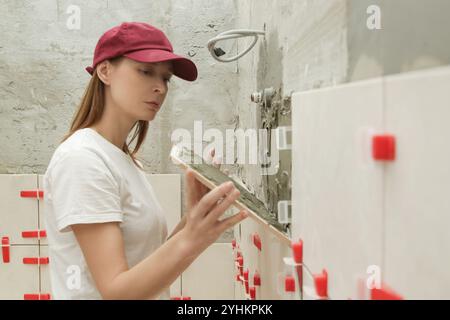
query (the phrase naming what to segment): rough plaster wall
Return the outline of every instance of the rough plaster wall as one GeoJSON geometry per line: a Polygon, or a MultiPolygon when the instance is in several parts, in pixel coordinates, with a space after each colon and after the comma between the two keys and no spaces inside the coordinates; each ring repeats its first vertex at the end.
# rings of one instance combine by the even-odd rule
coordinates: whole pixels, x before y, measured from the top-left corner
{"type": "MultiPolygon", "coordinates": [[[[182,173],[168,159],[171,146],[170,138],[173,131],[182,128],[190,130],[192,140],[194,136],[193,131],[195,121],[202,121],[203,133],[210,128],[215,128],[223,131],[235,127],[235,117],[232,112],[236,104],[237,78],[234,66],[216,62],[211,56],[206,46],[207,42],[222,30],[232,29],[234,25],[234,10],[232,1],[210,1],[178,0],[172,2],[170,9],[171,20],[167,24],[168,36],[174,46],[181,48],[181,53],[190,57],[196,63],[199,73],[198,79],[193,84],[177,79],[171,86],[172,94],[169,95],[164,107],[156,120],[151,123],[149,133],[141,154],[144,164],[149,172],[176,173],[182,173]]],[[[228,229],[216,242],[229,242],[233,235],[233,231],[228,229]]],[[[182,180],[182,187],[184,190],[184,180],[182,180]]]]}
{"type": "MultiPolygon", "coordinates": [[[[250,101],[250,93],[269,87],[278,88],[285,97],[293,92],[331,86],[353,81],[449,64],[450,60],[450,48],[444,39],[448,39],[450,2],[446,0],[311,0],[255,0],[241,1],[235,0],[237,15],[236,28],[245,28],[262,30],[266,24],[266,37],[261,39],[252,51],[238,61],[239,72],[237,104],[236,112],[239,116],[239,127],[244,129],[258,127],[260,122],[257,106],[250,101]],[[367,8],[371,5],[378,5],[381,10],[382,30],[368,30],[366,22],[368,17],[367,8]]],[[[257,196],[267,203],[267,190],[276,188],[273,177],[267,180],[261,176],[257,167],[246,165],[238,171],[245,183],[255,190],[257,196]]],[[[251,43],[252,37],[239,41],[239,49],[245,48],[251,43]]],[[[282,154],[280,170],[288,168],[286,164],[290,160],[282,154]]],[[[289,116],[280,118],[280,125],[290,125],[291,121],[289,116]]]]}
{"type": "Polygon", "coordinates": [[[151,170],[155,169],[159,172],[179,172],[167,158],[170,151],[170,137],[172,132],[180,127],[193,131],[194,121],[202,121],[203,132],[210,128],[215,128],[222,130],[229,128],[234,128],[234,116],[230,111],[234,110],[236,93],[236,81],[237,77],[233,66],[217,63],[210,55],[206,47],[208,40],[212,38],[221,30],[231,29],[234,25],[234,9],[231,1],[195,1],[179,0],[172,2],[170,13],[171,19],[168,26],[170,31],[169,37],[173,43],[177,43],[183,54],[190,56],[196,63],[199,70],[199,76],[196,82],[190,84],[178,79],[171,89],[172,93],[159,117],[151,124],[152,128],[142,154],[144,161],[151,170]],[[149,143],[156,140],[161,143],[149,143]]]}
{"type": "MultiPolygon", "coordinates": [[[[174,78],[168,97],[157,119],[151,123],[150,130],[140,156],[148,172],[179,172],[168,160],[171,132],[178,127],[192,130],[194,120],[203,120],[203,128],[256,128],[260,125],[258,109],[249,99],[251,92],[272,86],[281,90],[282,95],[314,88],[330,86],[344,82],[449,63],[450,55],[445,41],[449,23],[446,17],[450,4],[445,0],[432,0],[432,6],[421,0],[345,0],[238,0],[106,1],[29,0],[25,1],[0,0],[0,137],[4,151],[0,155],[0,173],[43,173],[58,142],[67,131],[72,117],[89,78],[83,67],[90,64],[97,39],[107,29],[123,21],[146,21],[164,30],[178,53],[192,56],[199,69],[199,79],[193,84],[174,78]],[[212,59],[206,49],[206,42],[220,32],[235,28],[263,29],[265,23],[267,32],[265,41],[260,40],[253,50],[237,62],[225,64],[212,59]],[[379,4],[382,9],[383,31],[370,31],[365,27],[366,9],[369,4],[379,4]],[[73,3],[81,8],[81,30],[67,30],[67,7],[73,3]]],[[[240,168],[238,172],[249,187],[264,201],[269,184],[273,189],[273,180],[265,182],[256,167],[247,165],[240,168]]],[[[250,44],[251,38],[239,40],[238,47],[228,42],[221,45],[227,52],[241,50],[250,44]]],[[[280,125],[290,125],[290,116],[280,118],[280,125]]],[[[290,166],[284,154],[282,169],[290,166]]]]}
{"type": "Polygon", "coordinates": [[[348,80],[353,81],[380,76],[450,64],[450,47],[447,40],[450,27],[449,13],[450,9],[450,2],[446,0],[431,0],[427,1],[419,0],[348,0],[348,37],[349,61],[348,80]],[[366,27],[367,9],[368,5],[378,5],[381,10],[381,16],[382,30],[370,30],[366,27]]]}
{"type": "MultiPolygon", "coordinates": [[[[0,137],[3,150],[0,155],[0,173],[44,173],[56,147],[69,128],[72,118],[89,79],[89,74],[83,69],[91,64],[94,49],[98,39],[104,31],[124,21],[141,21],[150,23],[163,30],[170,40],[176,53],[190,57],[198,65],[199,79],[193,83],[173,77],[169,89],[169,93],[157,119],[151,123],[149,133],[139,155],[148,173],[182,173],[169,162],[171,132],[177,128],[193,129],[194,120],[203,121],[204,131],[209,127],[221,129],[234,127],[234,117],[232,111],[236,103],[236,73],[233,65],[216,64],[206,48],[207,41],[216,35],[218,30],[231,29],[234,25],[234,7],[232,1],[190,0],[153,1],[143,0],[102,0],[98,1],[62,0],[28,0],[24,1],[0,0],[0,137]],[[70,5],[78,5],[81,11],[81,30],[69,30],[66,25],[69,14],[65,12],[70,5]]],[[[222,240],[231,237],[227,233],[222,240]]]]}
{"type": "MultiPolygon", "coordinates": [[[[235,1],[238,14],[236,28],[245,28],[262,30],[266,24],[266,37],[261,39],[251,52],[238,61],[239,71],[239,85],[237,112],[239,116],[239,126],[244,129],[260,126],[258,107],[250,101],[250,93],[269,87],[273,87],[281,91],[282,96],[288,96],[292,92],[341,83],[346,80],[347,62],[346,17],[346,4],[344,0],[331,1],[327,0],[305,0],[301,1],[279,0],[235,1]]],[[[267,201],[267,189],[275,189],[273,176],[267,182],[267,177],[261,176],[258,168],[254,165],[245,165],[240,172],[243,180],[254,189],[257,196],[263,201],[267,201]]],[[[279,173],[290,166],[290,154],[286,155],[281,152],[280,156],[282,161],[279,173]]],[[[251,43],[251,37],[239,41],[239,48],[245,48],[251,43]]],[[[281,125],[290,125],[291,121],[289,115],[279,119],[281,125]]]]}
{"type": "Polygon", "coordinates": [[[168,164],[168,153],[170,149],[170,133],[176,128],[192,129],[194,120],[202,120],[204,127],[212,126],[222,128],[233,125],[233,115],[229,112],[234,106],[235,74],[232,66],[216,65],[206,49],[206,41],[215,35],[218,29],[227,29],[233,26],[233,7],[231,1],[190,1],[186,0],[160,1],[43,1],[13,1],[0,0],[0,29],[1,38],[0,55],[0,131],[5,152],[0,155],[0,173],[44,173],[51,156],[59,141],[66,132],[89,78],[83,67],[91,64],[93,52],[97,40],[105,30],[124,21],[143,21],[151,23],[165,31],[174,46],[175,52],[192,58],[199,68],[199,78],[194,84],[175,78],[170,85],[168,97],[156,121],[152,122],[150,132],[140,154],[148,172],[171,172],[175,169],[168,164]],[[70,4],[78,5],[81,10],[81,30],[70,30],[65,26],[69,15],[65,12],[70,4]]]}

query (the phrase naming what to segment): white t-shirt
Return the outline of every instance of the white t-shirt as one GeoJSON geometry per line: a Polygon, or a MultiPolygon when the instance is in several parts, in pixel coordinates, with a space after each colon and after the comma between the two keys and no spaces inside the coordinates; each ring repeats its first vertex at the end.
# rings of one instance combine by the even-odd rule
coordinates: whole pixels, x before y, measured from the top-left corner
{"type": "MultiPolygon", "coordinates": [[[[75,131],[68,139],[58,146],[53,155],[44,177],[44,192],[45,224],[49,246],[49,265],[51,286],[54,299],[102,299],[88,268],[80,247],[71,229],[71,224],[88,223],[120,222],[127,261],[130,268],[144,259],[164,243],[167,237],[167,223],[162,209],[144,172],[133,163],[131,157],[90,127],[75,131]]],[[[161,295],[159,299],[169,299],[169,288],[161,295]]]]}

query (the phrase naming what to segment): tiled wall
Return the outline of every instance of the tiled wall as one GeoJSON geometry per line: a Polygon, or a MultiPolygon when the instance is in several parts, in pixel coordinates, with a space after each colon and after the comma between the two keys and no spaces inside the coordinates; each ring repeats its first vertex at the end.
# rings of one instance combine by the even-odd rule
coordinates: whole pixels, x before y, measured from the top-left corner
{"type": "Polygon", "coordinates": [[[450,67],[442,67],[329,88],[293,94],[293,239],[302,239],[304,246],[304,264],[314,273],[319,273],[325,268],[328,272],[328,292],[331,299],[362,298],[361,294],[368,289],[365,284],[368,279],[377,279],[405,299],[448,299],[450,295],[450,257],[450,236],[448,232],[450,204],[448,193],[450,189],[450,151],[449,146],[450,128],[447,123],[450,116],[450,67]],[[386,156],[389,156],[389,139],[395,138],[395,158],[376,159],[373,154],[376,134],[384,136],[386,156]]]}
{"type": "MultiPolygon", "coordinates": [[[[0,299],[52,299],[51,286],[48,270],[48,245],[44,233],[41,233],[42,238],[32,237],[34,232],[45,230],[44,222],[42,175],[26,174],[2,174],[0,178],[0,235],[4,241],[0,255],[0,299]]],[[[171,285],[171,298],[186,297],[193,299],[234,299],[233,263],[231,245],[224,243],[214,243],[171,285]]],[[[181,197],[180,176],[175,174],[164,174],[146,175],[154,188],[156,195],[167,215],[168,230],[170,233],[179,221],[181,216],[181,197]]]]}

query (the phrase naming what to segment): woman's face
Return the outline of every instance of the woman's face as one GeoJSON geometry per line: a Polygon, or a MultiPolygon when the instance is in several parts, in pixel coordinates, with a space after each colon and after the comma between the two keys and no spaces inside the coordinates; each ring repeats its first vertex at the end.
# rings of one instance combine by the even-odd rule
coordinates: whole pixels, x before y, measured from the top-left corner
{"type": "Polygon", "coordinates": [[[145,63],[136,61],[126,58],[122,58],[118,62],[111,65],[111,71],[109,79],[109,84],[112,102],[116,106],[125,114],[135,121],[142,120],[150,121],[154,119],[164,101],[168,91],[168,84],[173,72],[171,62],[145,63]]]}

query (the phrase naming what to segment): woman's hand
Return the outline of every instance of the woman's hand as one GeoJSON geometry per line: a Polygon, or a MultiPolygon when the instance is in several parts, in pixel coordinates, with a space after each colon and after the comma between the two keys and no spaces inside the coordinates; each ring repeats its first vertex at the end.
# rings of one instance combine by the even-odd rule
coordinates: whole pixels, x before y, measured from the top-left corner
{"type": "MultiPolygon", "coordinates": [[[[199,181],[197,179],[193,171],[188,169],[185,175],[186,180],[186,184],[185,188],[187,197],[186,198],[186,208],[185,212],[189,212],[197,205],[201,198],[207,194],[210,189],[199,181]]],[[[212,149],[209,154],[208,158],[204,159],[205,162],[214,166],[220,170],[220,160],[215,154],[215,149],[212,149]]],[[[171,233],[167,240],[169,239],[182,229],[185,225],[187,216],[185,213],[182,218],[178,224],[171,233]]]]}
{"type": "Polygon", "coordinates": [[[186,220],[184,228],[181,231],[183,240],[187,243],[192,254],[197,255],[203,251],[209,246],[216,241],[223,232],[240,222],[248,216],[248,212],[244,210],[230,217],[220,220],[219,219],[228,208],[239,198],[240,194],[239,190],[237,190],[232,182],[226,182],[204,194],[205,189],[199,186],[200,182],[196,179],[192,170],[188,169],[186,174],[187,182],[186,188],[188,189],[188,202],[191,206],[190,210],[184,215],[186,220]]]}

